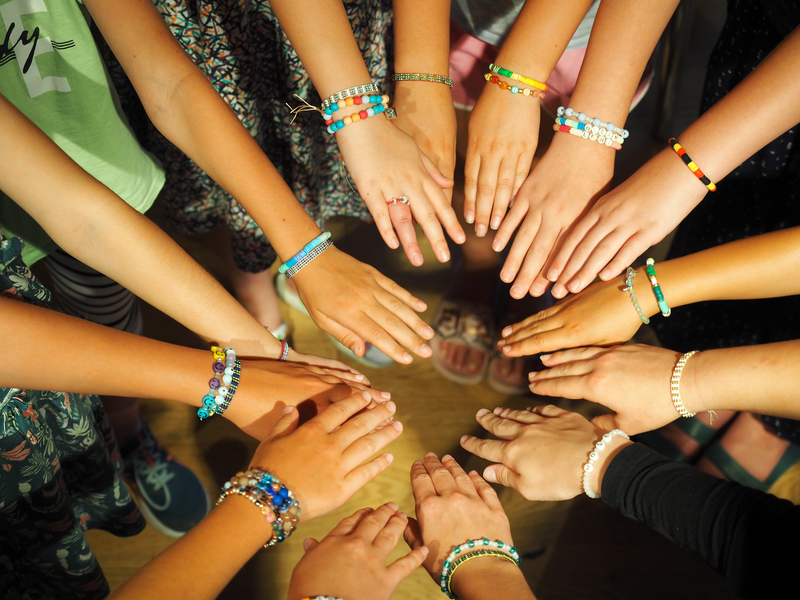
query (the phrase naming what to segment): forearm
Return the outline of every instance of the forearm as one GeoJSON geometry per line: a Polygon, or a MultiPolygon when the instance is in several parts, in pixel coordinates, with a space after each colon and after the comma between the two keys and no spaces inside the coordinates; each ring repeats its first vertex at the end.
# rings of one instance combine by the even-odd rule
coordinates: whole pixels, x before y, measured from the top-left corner
{"type": "Polygon", "coordinates": [[[235,496],[230,496],[191,531],[147,564],[120,588],[109,597],[113,600],[137,599],[145,597],[155,600],[183,597],[201,600],[216,598],[233,577],[260,548],[271,534],[271,527],[257,508],[249,500],[235,496]]]}
{"type": "Polygon", "coordinates": [[[393,0],[394,14],[395,54],[394,58],[395,72],[402,73],[425,73],[443,75],[449,75],[449,42],[450,0],[393,0]]]}

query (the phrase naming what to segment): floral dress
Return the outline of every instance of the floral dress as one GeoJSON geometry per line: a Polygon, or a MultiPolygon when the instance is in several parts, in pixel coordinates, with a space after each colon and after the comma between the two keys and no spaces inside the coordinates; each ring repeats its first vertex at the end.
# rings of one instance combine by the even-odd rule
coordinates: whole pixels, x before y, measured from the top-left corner
{"type": "MultiPolygon", "coordinates": [[[[343,215],[369,219],[368,209],[345,176],[335,138],[326,132],[321,116],[315,112],[301,112],[293,122],[289,107],[301,105],[295,94],[318,107],[321,101],[298,57],[279,25],[268,0],[153,0],[172,33],[251,133],[307,211],[319,223],[333,216],[343,215]]],[[[271,266],[277,256],[263,233],[240,204],[209,178],[200,168],[157,132],[145,116],[130,84],[113,56],[107,50],[106,58],[123,106],[142,144],[162,161],[167,175],[167,182],[162,197],[170,224],[183,234],[199,234],[224,224],[230,229],[236,267],[248,272],[262,272],[271,266]]],[[[392,66],[389,49],[393,48],[391,0],[343,0],[357,42],[374,83],[389,91],[392,66]]]]}
{"type": "MultiPolygon", "coordinates": [[[[122,480],[122,466],[112,428],[97,396],[59,392],[0,388],[0,600],[60,600],[105,598],[110,591],[102,571],[84,536],[87,529],[102,529],[120,536],[136,535],[144,528],[145,523],[122,480]]],[[[0,295],[42,306],[49,305],[50,293],[32,274],[21,258],[22,242],[17,238],[6,239],[0,229],[0,295]]],[[[13,340],[3,339],[5,347],[13,347],[13,340]]]]}

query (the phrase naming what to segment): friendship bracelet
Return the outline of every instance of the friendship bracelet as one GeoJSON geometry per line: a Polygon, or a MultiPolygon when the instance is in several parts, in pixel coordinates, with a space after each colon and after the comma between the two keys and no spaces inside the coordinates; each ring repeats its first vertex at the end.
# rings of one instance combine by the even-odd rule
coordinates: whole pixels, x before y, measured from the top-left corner
{"type": "Polygon", "coordinates": [[[494,73],[511,79],[515,81],[519,81],[523,83],[534,87],[542,91],[546,91],[548,88],[548,84],[540,82],[531,78],[526,77],[514,72],[510,71],[492,63],[489,66],[490,71],[494,73]]]}
{"type": "Polygon", "coordinates": [[[590,123],[585,123],[561,117],[556,117],[555,122],[558,125],[565,125],[571,128],[575,128],[581,131],[587,131],[590,133],[594,133],[607,139],[610,138],[621,145],[624,144],[625,138],[615,132],[615,130],[593,125],[590,123]]]}
{"type": "Polygon", "coordinates": [[[295,255],[285,263],[279,267],[279,272],[284,273],[296,264],[313,249],[329,239],[330,239],[332,234],[329,232],[323,232],[323,233],[307,244],[295,255]]]}
{"type": "Polygon", "coordinates": [[[683,369],[690,358],[700,352],[697,350],[683,354],[677,362],[672,372],[670,386],[671,398],[676,410],[682,417],[689,418],[695,416],[696,413],[692,413],[688,411],[683,403],[680,393],[680,381],[683,369]]]}
{"type": "Polygon", "coordinates": [[[457,598],[451,589],[452,579],[457,568],[462,564],[475,558],[488,557],[494,557],[506,560],[519,566],[518,561],[514,560],[511,556],[503,552],[499,552],[490,550],[480,550],[463,555],[458,558],[453,564],[448,574],[445,589],[443,590],[450,598],[455,599],[457,598]]]}
{"type": "Polygon", "coordinates": [[[337,598],[332,596],[324,596],[320,595],[320,596],[302,598],[301,600],[342,600],[341,598],[337,598]]]}
{"type": "Polygon", "coordinates": [[[454,563],[462,554],[463,551],[465,555],[484,550],[493,551],[498,551],[507,555],[519,566],[519,555],[515,547],[509,545],[499,540],[491,541],[487,538],[483,538],[467,541],[459,546],[455,546],[443,563],[443,570],[440,576],[440,587],[442,591],[447,594],[449,598],[455,598],[449,590],[449,580],[448,575],[454,567],[454,563]]]}
{"type": "Polygon", "coordinates": [[[390,111],[394,111],[394,109],[389,109],[383,104],[379,104],[364,110],[360,111],[347,116],[342,119],[334,121],[333,119],[326,120],[327,128],[328,133],[335,133],[346,126],[366,119],[373,116],[386,112],[388,118],[392,118],[390,111]]]}
{"type": "Polygon", "coordinates": [[[618,150],[622,148],[621,144],[615,141],[610,137],[600,136],[599,134],[587,129],[581,130],[575,127],[571,127],[564,125],[553,124],[553,130],[557,132],[563,132],[592,141],[596,141],[600,144],[618,150]]]}
{"type": "Polygon", "coordinates": [[[614,437],[619,435],[629,440],[629,436],[623,431],[618,428],[610,432],[605,433],[595,445],[594,449],[589,455],[588,461],[583,466],[583,474],[582,483],[585,494],[592,499],[596,499],[601,496],[591,491],[588,486],[588,479],[589,475],[594,469],[594,463],[599,457],[599,453],[605,449],[606,444],[610,442],[614,437]]]}
{"type": "Polygon", "coordinates": [[[557,117],[564,117],[562,116],[570,117],[574,116],[581,122],[591,124],[594,126],[601,127],[614,131],[621,136],[626,139],[629,137],[629,132],[625,129],[616,126],[612,123],[604,123],[601,119],[588,117],[585,113],[581,112],[579,113],[571,108],[560,106],[557,110],[557,117]]]}
{"type": "Polygon", "coordinates": [[[392,81],[420,81],[440,83],[448,85],[452,89],[454,86],[454,82],[450,77],[432,74],[414,73],[397,73],[392,76],[392,81]]]}
{"type": "Polygon", "coordinates": [[[314,248],[294,265],[285,272],[287,279],[291,279],[300,271],[326,250],[332,245],[332,241],[329,239],[314,248]]]}
{"type": "Polygon", "coordinates": [[[288,343],[284,340],[279,340],[281,345],[281,351],[279,359],[280,362],[284,362],[288,356],[289,350],[291,349],[288,343]]]}
{"type": "Polygon", "coordinates": [[[502,89],[507,89],[514,94],[521,94],[525,96],[530,96],[534,98],[538,98],[545,99],[545,93],[537,89],[533,90],[526,88],[520,88],[514,85],[510,85],[506,82],[501,80],[495,75],[488,73],[484,75],[485,80],[490,83],[497,84],[502,89]]]}
{"type": "Polygon", "coordinates": [[[716,186],[699,168],[691,159],[684,149],[678,142],[676,138],[670,138],[668,142],[672,148],[689,168],[696,177],[711,191],[716,191],[716,186]]]}
{"type": "Polygon", "coordinates": [[[370,105],[368,104],[377,105],[382,104],[387,107],[391,97],[387,95],[374,94],[376,95],[369,95],[357,96],[338,101],[338,103],[334,103],[322,111],[323,116],[326,120],[326,125],[333,113],[348,106],[370,105]]]}
{"type": "Polygon", "coordinates": [[[324,110],[333,104],[354,96],[362,96],[366,94],[372,94],[379,93],[379,87],[371,82],[370,84],[361,85],[342,90],[326,98],[322,103],[322,109],[324,110]]]}
{"type": "Polygon", "coordinates": [[[630,294],[631,301],[639,317],[644,324],[649,324],[650,320],[643,312],[640,307],[638,300],[633,287],[633,279],[637,276],[638,272],[631,267],[628,267],[626,271],[625,286],[622,291],[630,294]]]}
{"type": "Polygon", "coordinates": [[[222,349],[216,346],[212,346],[211,351],[215,361],[213,365],[213,376],[209,383],[210,390],[202,399],[202,405],[197,411],[197,415],[202,421],[216,414],[223,414],[228,407],[233,397],[230,393],[230,399],[226,400],[230,390],[225,386],[233,382],[233,376],[236,372],[236,386],[233,390],[234,395],[238,382],[241,366],[232,348],[222,349]]]}
{"type": "Polygon", "coordinates": [[[240,379],[241,369],[241,361],[236,357],[234,368],[226,367],[223,379],[228,378],[229,380],[227,390],[223,387],[219,388],[216,400],[217,405],[216,414],[223,414],[228,408],[237,390],[240,379]],[[228,373],[230,370],[230,376],[228,373]]]}
{"type": "Polygon", "coordinates": [[[668,317],[671,315],[671,310],[666,302],[662,291],[658,283],[654,267],[655,260],[649,257],[646,262],[646,271],[656,298],[659,308],[663,317],[668,317]]]}

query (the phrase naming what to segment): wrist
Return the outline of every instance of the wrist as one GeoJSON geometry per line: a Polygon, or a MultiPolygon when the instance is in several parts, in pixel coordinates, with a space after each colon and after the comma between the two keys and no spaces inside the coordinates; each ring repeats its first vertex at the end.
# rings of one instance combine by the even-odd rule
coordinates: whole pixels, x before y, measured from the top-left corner
{"type": "Polygon", "coordinates": [[[602,497],[602,481],[607,470],[612,461],[623,448],[633,443],[628,439],[621,435],[615,435],[610,441],[606,442],[603,450],[598,453],[598,457],[593,464],[593,470],[589,472],[585,480],[588,485],[589,490],[595,493],[598,497],[602,497]]]}
{"type": "Polygon", "coordinates": [[[450,589],[457,598],[464,598],[470,595],[486,594],[490,596],[497,592],[498,586],[506,591],[514,581],[518,581],[525,585],[525,580],[520,568],[511,562],[501,558],[489,556],[485,556],[461,564],[453,574],[450,589]]]}
{"type": "MultiPolygon", "coordinates": [[[[702,380],[704,372],[708,363],[709,356],[709,352],[698,352],[688,360],[682,372],[680,382],[680,395],[684,406],[689,413],[698,413],[715,408],[714,406],[710,406],[704,397],[702,380]]],[[[710,351],[712,355],[714,351],[710,351]]]]}

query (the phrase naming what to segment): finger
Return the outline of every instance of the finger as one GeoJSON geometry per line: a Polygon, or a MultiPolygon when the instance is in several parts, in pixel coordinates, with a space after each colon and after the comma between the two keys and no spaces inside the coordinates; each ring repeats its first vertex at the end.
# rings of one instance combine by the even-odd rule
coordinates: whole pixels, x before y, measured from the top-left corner
{"type": "Polygon", "coordinates": [[[544,320],[558,310],[557,307],[551,307],[543,310],[535,314],[530,316],[519,322],[504,327],[501,334],[506,340],[522,331],[526,330],[532,326],[544,320]]]}
{"type": "Polygon", "coordinates": [[[450,471],[445,467],[434,453],[427,453],[423,460],[425,467],[430,475],[434,487],[438,495],[450,494],[459,490],[450,471]]]}
{"type": "Polygon", "coordinates": [[[354,317],[354,322],[349,324],[353,330],[346,329],[338,324],[324,327],[324,329],[336,337],[339,341],[352,350],[358,356],[362,357],[366,349],[364,340],[371,343],[395,361],[401,364],[410,364],[414,358],[404,350],[382,326],[369,317],[367,313],[362,311],[354,317]],[[340,330],[344,332],[340,338],[336,333],[340,330]],[[360,354],[353,348],[358,347],[360,341],[360,354]]]}
{"type": "Polygon", "coordinates": [[[408,516],[401,512],[396,512],[389,520],[382,530],[378,532],[374,539],[373,545],[382,551],[387,555],[394,549],[407,526],[408,516]]]}
{"type": "Polygon", "coordinates": [[[351,534],[365,516],[374,511],[369,506],[358,510],[338,523],[328,535],[342,536],[351,534]]]}
{"type": "MultiPolygon", "coordinates": [[[[386,291],[397,298],[417,312],[423,312],[427,310],[427,304],[391,279],[385,276],[379,272],[375,271],[373,275],[377,283],[386,291]]],[[[430,339],[434,334],[433,329],[429,327],[430,331],[430,337],[423,335],[426,339],[430,339]]]]}
{"type": "Polygon", "coordinates": [[[283,437],[291,433],[297,429],[299,422],[299,413],[295,406],[287,406],[284,410],[283,414],[274,426],[264,441],[270,442],[283,437]]]}
{"type": "Polygon", "coordinates": [[[601,269],[606,266],[617,253],[628,238],[627,232],[620,230],[614,230],[599,243],[591,253],[582,267],[578,270],[576,274],[570,278],[566,286],[570,292],[576,293],[592,283],[601,269]]]}
{"type": "Polygon", "coordinates": [[[423,462],[419,461],[415,461],[412,465],[410,472],[410,477],[412,490],[415,500],[418,505],[428,497],[437,495],[436,490],[429,474],[423,462]]]}
{"type": "MultiPolygon", "coordinates": [[[[504,250],[508,242],[512,237],[519,226],[525,219],[529,210],[529,206],[527,202],[523,202],[515,201],[508,212],[496,234],[492,243],[492,249],[496,252],[500,252],[504,250]]],[[[516,271],[503,276],[501,273],[501,279],[507,283],[513,280],[516,271]]]]}
{"type": "Polygon", "coordinates": [[[519,490],[519,475],[505,465],[501,464],[489,465],[485,470],[484,468],[484,478],[489,482],[494,483],[498,483],[506,487],[513,488],[519,490]]]}
{"type": "Polygon", "coordinates": [[[415,266],[421,266],[424,261],[417,239],[411,211],[408,204],[394,204],[388,207],[390,218],[402,246],[411,264],[415,266]]]}
{"type": "Polygon", "coordinates": [[[556,417],[569,412],[556,406],[551,404],[546,405],[540,405],[532,407],[530,410],[535,413],[542,416],[547,417],[556,417]]]}
{"type": "Polygon", "coordinates": [[[449,455],[445,455],[442,459],[442,463],[450,472],[456,484],[461,492],[467,495],[473,496],[476,495],[476,491],[472,482],[468,475],[454,458],[449,455]]]}
{"type": "Polygon", "coordinates": [[[607,353],[610,349],[594,346],[573,348],[548,355],[543,355],[540,357],[549,371],[554,367],[580,361],[587,361],[601,354],[607,353]]]}
{"type": "Polygon", "coordinates": [[[515,341],[504,340],[501,348],[504,355],[509,357],[530,356],[559,349],[570,345],[568,341],[568,330],[562,327],[551,329],[546,329],[537,331],[532,329],[527,335],[517,335],[515,341]]]}
{"type": "Polygon", "coordinates": [[[500,440],[495,440],[483,439],[468,435],[464,435],[460,440],[460,443],[463,448],[475,455],[493,462],[500,462],[503,457],[503,451],[508,442],[500,440]]]}
{"type": "Polygon", "coordinates": [[[632,428],[624,419],[620,419],[619,415],[612,413],[607,413],[596,417],[591,420],[592,423],[604,431],[609,432],[617,428],[629,431],[633,434],[639,433],[635,430],[635,426],[632,428]]]}
{"type": "Polygon", "coordinates": [[[561,246],[555,255],[546,274],[546,278],[552,282],[560,281],[561,277],[568,265],[574,258],[576,266],[582,264],[588,254],[586,249],[592,247],[587,244],[585,247],[581,242],[586,239],[597,223],[597,218],[596,213],[590,211],[587,215],[576,223],[568,235],[564,236],[561,246]]]}
{"type": "Polygon", "coordinates": [[[442,190],[428,184],[429,183],[423,183],[436,213],[437,219],[453,241],[459,244],[463,244],[466,240],[466,235],[459,221],[451,202],[442,190]]]}
{"type": "Polygon", "coordinates": [[[498,407],[493,411],[495,415],[504,419],[512,420],[522,424],[532,424],[541,422],[542,417],[530,411],[498,407]]]}
{"type": "Polygon", "coordinates": [[[480,409],[476,415],[476,420],[488,431],[497,437],[508,440],[518,437],[521,432],[521,425],[516,421],[507,419],[500,417],[485,409],[480,409]]]}
{"type": "Polygon", "coordinates": [[[364,339],[359,336],[355,331],[339,322],[313,309],[309,311],[314,321],[318,326],[336,339],[343,345],[349,349],[358,357],[363,357],[366,350],[364,339]]]}
{"type": "Polygon", "coordinates": [[[385,242],[390,248],[395,249],[400,247],[399,242],[394,230],[387,206],[384,199],[386,195],[379,189],[374,189],[370,188],[361,194],[362,198],[369,209],[381,236],[385,242]]]}
{"type": "Polygon", "coordinates": [[[538,275],[554,248],[559,230],[543,222],[531,243],[510,292],[513,298],[520,299],[524,297],[532,287],[534,278],[538,275]]]}
{"type": "Polygon", "coordinates": [[[387,468],[393,462],[394,456],[388,452],[358,467],[349,473],[345,478],[346,482],[354,487],[353,493],[363,487],[371,481],[387,468]]]}
{"type": "Polygon", "coordinates": [[[507,211],[510,200],[515,190],[515,186],[517,177],[517,166],[519,162],[519,156],[516,160],[512,160],[505,159],[501,162],[493,204],[490,208],[489,221],[489,225],[492,230],[498,230],[507,211]]]}
{"type": "Polygon", "coordinates": [[[602,269],[599,275],[603,281],[607,281],[619,275],[652,245],[651,241],[641,232],[637,232],[624,243],[622,247],[614,258],[606,267],[602,269]]]}
{"type": "Polygon", "coordinates": [[[386,568],[397,583],[403,580],[407,577],[424,562],[430,552],[426,546],[420,546],[402,558],[398,559],[386,568]]]}
{"type": "Polygon", "coordinates": [[[534,146],[524,151],[519,157],[516,164],[515,177],[511,198],[515,198],[529,174],[536,148],[534,143],[534,146]]]}
{"type": "MultiPolygon", "coordinates": [[[[475,226],[475,232],[477,237],[482,237],[487,234],[491,210],[494,202],[498,179],[498,174],[501,164],[501,162],[491,156],[483,158],[478,176],[478,181],[476,199],[475,226]]],[[[507,181],[509,191],[513,181],[507,181]]]]}
{"type": "Polygon", "coordinates": [[[496,492],[480,475],[477,471],[470,471],[469,476],[480,498],[491,508],[495,510],[502,510],[502,505],[496,492]]]}
{"type": "MultiPolygon", "coordinates": [[[[404,540],[412,550],[416,549],[423,545],[423,539],[419,525],[416,519],[409,517],[407,521],[407,525],[403,533],[404,540]]],[[[418,464],[422,466],[422,462],[418,464]]]]}
{"type": "Polygon", "coordinates": [[[473,224],[475,220],[475,215],[478,175],[480,171],[481,161],[481,155],[475,150],[475,145],[468,142],[464,172],[464,217],[467,224],[473,224]]]}
{"type": "Polygon", "coordinates": [[[416,220],[429,242],[437,259],[443,263],[450,260],[450,251],[436,209],[437,203],[446,205],[448,210],[452,212],[452,218],[457,220],[455,214],[441,190],[430,181],[430,185],[424,185],[415,189],[415,202],[409,205],[416,220]]]}
{"type": "Polygon", "coordinates": [[[394,502],[389,502],[382,505],[369,514],[364,516],[356,529],[355,534],[372,544],[379,533],[387,524],[391,518],[397,513],[398,507],[394,502]]]}
{"type": "Polygon", "coordinates": [[[428,173],[437,185],[442,189],[449,189],[453,187],[454,183],[453,179],[444,174],[440,169],[424,152],[420,152],[421,159],[428,173]]]}
{"type": "Polygon", "coordinates": [[[587,397],[591,392],[587,385],[588,381],[585,375],[577,375],[573,376],[561,376],[550,379],[539,380],[538,378],[530,382],[529,388],[536,394],[542,396],[566,398],[575,400],[580,399],[593,400],[587,397]]]}
{"type": "MultiPolygon", "coordinates": [[[[372,399],[371,394],[367,391],[363,391],[355,394],[345,399],[330,405],[308,422],[315,423],[321,427],[327,433],[333,432],[354,415],[367,406],[372,399]]],[[[388,414],[387,409],[382,405],[373,410],[383,409],[383,414],[388,414]]]]}
{"type": "Polygon", "coordinates": [[[382,423],[394,415],[396,408],[395,402],[388,401],[374,407],[363,411],[349,419],[335,432],[334,436],[340,444],[343,449],[348,448],[358,440],[363,438],[373,431],[382,423]]]}
{"type": "Polygon", "coordinates": [[[406,347],[420,357],[429,358],[433,353],[431,347],[410,328],[416,325],[419,330],[426,332],[427,325],[420,319],[418,315],[396,298],[382,291],[376,296],[380,304],[371,306],[367,310],[367,314],[375,322],[384,328],[387,333],[400,344],[406,347]],[[386,307],[385,303],[391,307],[386,307]]]}
{"type": "Polygon", "coordinates": [[[533,297],[540,297],[551,287],[551,283],[544,277],[543,273],[547,268],[547,263],[544,264],[540,272],[534,279],[529,292],[533,297]]]}
{"type": "Polygon", "coordinates": [[[382,450],[401,435],[403,428],[402,422],[395,421],[385,426],[380,428],[358,439],[342,453],[342,461],[345,466],[361,464],[365,460],[382,450]]]}

